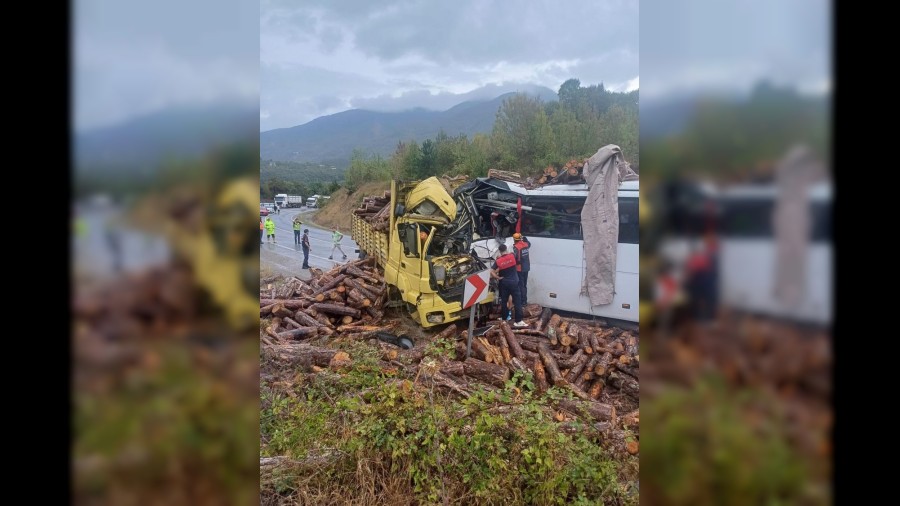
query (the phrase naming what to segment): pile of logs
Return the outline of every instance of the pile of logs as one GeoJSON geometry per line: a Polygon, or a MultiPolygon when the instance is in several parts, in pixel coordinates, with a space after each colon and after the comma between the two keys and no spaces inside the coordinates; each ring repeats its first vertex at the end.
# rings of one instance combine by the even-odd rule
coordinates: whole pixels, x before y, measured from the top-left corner
{"type": "Polygon", "coordinates": [[[364,198],[359,208],[352,212],[356,215],[371,223],[376,231],[386,231],[389,225],[390,211],[390,191],[385,191],[382,196],[369,196],[364,198]]]}
{"type": "MultiPolygon", "coordinates": [[[[636,405],[639,399],[638,369],[639,365],[638,340],[636,333],[612,327],[603,327],[591,321],[561,318],[546,307],[539,318],[534,318],[530,329],[513,329],[504,321],[483,336],[473,339],[472,354],[464,363],[474,376],[496,383],[506,381],[514,371],[533,371],[537,389],[544,393],[552,385],[567,389],[580,399],[592,401],[609,399],[609,388],[626,396],[636,405]]],[[[457,358],[465,358],[465,342],[457,345],[457,358]]]]}
{"type": "Polygon", "coordinates": [[[264,334],[260,339],[267,344],[280,343],[319,336],[330,336],[336,333],[352,333],[381,331],[387,328],[377,326],[383,316],[382,308],[387,298],[387,287],[375,264],[375,259],[370,257],[340,265],[326,272],[314,272],[312,281],[306,282],[295,277],[285,280],[277,286],[270,286],[269,280],[262,280],[260,291],[260,319],[271,318],[269,324],[264,326],[264,334]]]}
{"type": "Polygon", "coordinates": [[[573,159],[568,162],[559,170],[551,166],[545,168],[541,177],[536,181],[537,185],[554,184],[571,184],[584,183],[583,170],[584,165],[588,159],[581,160],[573,159]]]}

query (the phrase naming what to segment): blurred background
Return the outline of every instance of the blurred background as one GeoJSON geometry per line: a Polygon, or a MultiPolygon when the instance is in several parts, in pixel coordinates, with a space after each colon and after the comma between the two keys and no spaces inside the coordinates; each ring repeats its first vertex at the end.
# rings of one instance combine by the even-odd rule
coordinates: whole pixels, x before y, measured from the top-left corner
{"type": "Polygon", "coordinates": [[[830,122],[832,73],[830,3],[818,0],[731,2],[700,0],[673,3],[662,0],[641,0],[641,216],[642,378],[642,504],[693,505],[732,504],[831,504],[831,492],[831,364],[832,280],[830,122]]]}
{"type": "Polygon", "coordinates": [[[214,0],[141,2],[132,0],[75,0],[72,30],[73,109],[71,113],[74,183],[71,216],[71,257],[73,321],[73,497],[76,504],[258,504],[258,294],[257,214],[259,178],[258,137],[259,2],[255,0],[214,0]]]}

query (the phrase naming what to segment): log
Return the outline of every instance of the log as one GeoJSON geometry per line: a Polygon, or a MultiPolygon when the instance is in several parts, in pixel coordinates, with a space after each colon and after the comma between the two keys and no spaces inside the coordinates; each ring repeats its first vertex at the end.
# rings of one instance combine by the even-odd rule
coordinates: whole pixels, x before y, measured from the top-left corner
{"type": "Polygon", "coordinates": [[[579,398],[586,401],[590,401],[592,400],[588,394],[581,389],[570,383],[566,383],[563,387],[564,388],[571,392],[579,398]]]}
{"type": "Polygon", "coordinates": [[[291,318],[290,317],[286,317],[284,318],[283,319],[283,323],[284,322],[293,328],[300,328],[304,326],[300,324],[291,318]]]}
{"type": "Polygon", "coordinates": [[[471,357],[463,362],[465,375],[479,380],[485,383],[499,387],[503,387],[505,383],[510,377],[509,369],[503,366],[486,362],[471,357]]]}
{"type": "Polygon", "coordinates": [[[589,332],[588,335],[591,347],[594,353],[600,353],[601,344],[599,339],[597,335],[592,332],[589,332]]]}
{"type": "Polygon", "coordinates": [[[369,299],[374,300],[378,298],[378,294],[371,292],[359,282],[356,280],[348,277],[345,281],[346,285],[356,290],[364,297],[369,299]]]}
{"type": "Polygon", "coordinates": [[[509,364],[511,369],[514,371],[531,372],[531,371],[519,357],[513,357],[509,364]]]}
{"type": "Polygon", "coordinates": [[[361,315],[360,310],[350,307],[344,305],[336,304],[317,303],[312,305],[310,307],[318,312],[322,312],[335,315],[347,316],[348,315],[359,319],[361,315]]]}
{"type": "Polygon", "coordinates": [[[561,369],[570,369],[584,357],[585,357],[583,350],[579,349],[573,354],[565,358],[558,359],[558,364],[561,369]]]}
{"type": "Polygon", "coordinates": [[[516,329],[512,330],[513,334],[520,335],[534,336],[546,338],[548,337],[546,333],[537,330],[527,329],[516,329]]]}
{"type": "Polygon", "coordinates": [[[616,371],[618,371],[631,377],[636,380],[640,379],[639,378],[638,371],[638,367],[630,367],[616,362],[615,367],[616,371]]]}
{"type": "Polygon", "coordinates": [[[445,339],[449,338],[458,332],[456,324],[451,324],[436,335],[434,339],[436,340],[445,339]]]}
{"type": "Polygon", "coordinates": [[[490,337],[495,342],[499,344],[498,348],[500,352],[502,359],[502,364],[509,364],[512,357],[509,348],[508,344],[505,338],[502,333],[499,329],[495,329],[496,331],[492,330],[487,333],[485,337],[490,337]]]}
{"type": "Polygon", "coordinates": [[[549,389],[549,385],[547,381],[546,374],[545,370],[541,361],[540,357],[536,357],[533,361],[533,369],[539,393],[543,394],[549,389]]]}
{"type": "Polygon", "coordinates": [[[595,354],[590,356],[590,358],[587,363],[583,370],[581,375],[584,379],[585,382],[591,380],[595,375],[595,368],[598,362],[600,361],[601,355],[595,354]]]}
{"type": "Polygon", "coordinates": [[[295,320],[296,320],[305,326],[309,326],[320,327],[324,326],[323,324],[311,316],[307,314],[304,310],[297,310],[293,315],[295,320]]]}
{"type": "Polygon", "coordinates": [[[588,361],[588,355],[582,354],[579,359],[577,359],[571,367],[565,379],[570,383],[575,383],[578,379],[585,367],[588,361]]]}
{"type": "Polygon", "coordinates": [[[272,309],[274,308],[275,304],[270,304],[272,305],[262,306],[260,309],[260,317],[263,317],[268,315],[271,314],[272,309]]]}
{"type": "Polygon", "coordinates": [[[603,389],[605,383],[603,379],[598,377],[592,383],[588,392],[589,396],[593,399],[599,399],[603,389]]]}
{"type": "Polygon", "coordinates": [[[281,317],[283,318],[293,316],[293,311],[287,308],[281,303],[276,303],[272,308],[271,314],[275,316],[281,317]]]}
{"type": "Polygon", "coordinates": [[[347,275],[341,274],[336,276],[311,294],[313,296],[323,293],[335,287],[347,278],[347,275]]]}
{"type": "Polygon", "coordinates": [[[541,314],[540,318],[537,323],[535,329],[536,330],[546,333],[546,328],[550,319],[552,315],[552,310],[549,308],[545,308],[541,314]]]}
{"type": "Polygon", "coordinates": [[[296,310],[305,307],[304,303],[307,299],[261,299],[260,302],[261,307],[270,306],[276,304],[281,304],[287,308],[296,310]]]}
{"type": "Polygon", "coordinates": [[[607,351],[602,354],[600,358],[597,362],[594,369],[595,374],[600,377],[605,377],[609,373],[610,369],[611,363],[613,359],[612,353],[607,351]]]}
{"type": "Polygon", "coordinates": [[[341,323],[345,325],[352,323],[354,320],[352,316],[351,316],[348,315],[341,318],[341,323]]]}
{"type": "Polygon", "coordinates": [[[594,401],[586,402],[563,400],[558,403],[561,408],[574,414],[589,416],[595,420],[603,422],[604,421],[616,422],[616,413],[615,408],[611,405],[594,401]]]}
{"type": "Polygon", "coordinates": [[[315,318],[320,324],[320,326],[324,327],[330,330],[334,329],[334,326],[328,317],[323,314],[316,313],[315,318]]]}
{"type": "Polygon", "coordinates": [[[458,377],[463,377],[465,374],[465,367],[463,362],[455,361],[447,361],[442,363],[440,367],[440,372],[445,374],[449,374],[458,377]]]}
{"type": "Polygon", "coordinates": [[[378,285],[384,281],[375,277],[369,274],[354,266],[346,268],[345,272],[350,275],[364,280],[367,282],[378,285]]]}
{"type": "Polygon", "coordinates": [[[628,376],[612,370],[609,374],[609,384],[635,399],[639,399],[639,384],[637,380],[628,376]]]}
{"type": "Polygon", "coordinates": [[[554,314],[548,322],[546,330],[550,343],[555,346],[559,343],[559,329],[560,319],[559,315],[554,314]]]}
{"type": "Polygon", "coordinates": [[[294,343],[263,347],[263,353],[269,358],[284,362],[295,363],[304,363],[311,366],[326,367],[334,367],[345,364],[350,361],[350,356],[345,352],[340,350],[316,347],[305,343],[294,343]]]}
{"type": "Polygon", "coordinates": [[[318,334],[318,327],[300,327],[295,329],[277,333],[277,337],[280,339],[293,339],[297,338],[314,336],[318,334]]]}
{"type": "Polygon", "coordinates": [[[364,308],[372,306],[372,301],[364,296],[359,290],[354,288],[349,291],[347,295],[349,303],[350,301],[354,306],[364,308]]]}
{"type": "Polygon", "coordinates": [[[500,324],[501,331],[508,346],[508,349],[512,356],[520,360],[520,361],[524,359],[523,351],[516,337],[512,332],[508,324],[505,321],[500,324]]]}
{"type": "Polygon", "coordinates": [[[559,386],[565,384],[565,380],[561,374],[557,363],[546,344],[542,344],[539,348],[538,352],[544,365],[546,370],[549,374],[550,378],[554,385],[559,386]]]}

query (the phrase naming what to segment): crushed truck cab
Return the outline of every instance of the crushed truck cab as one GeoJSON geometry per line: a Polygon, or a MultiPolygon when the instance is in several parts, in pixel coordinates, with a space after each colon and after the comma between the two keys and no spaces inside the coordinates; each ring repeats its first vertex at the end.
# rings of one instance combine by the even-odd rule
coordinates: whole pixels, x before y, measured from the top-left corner
{"type": "MultiPolygon", "coordinates": [[[[471,224],[457,212],[457,204],[436,177],[432,177],[423,181],[405,182],[393,181],[391,186],[390,221],[386,231],[380,231],[359,216],[353,215],[351,236],[359,246],[361,254],[374,257],[384,269],[386,283],[395,289],[400,298],[407,303],[413,318],[424,328],[458,320],[468,316],[470,310],[461,308],[465,281],[468,276],[489,268],[481,260],[470,254],[471,240],[471,224]]],[[[495,297],[491,294],[481,304],[491,304],[495,297]]]]}

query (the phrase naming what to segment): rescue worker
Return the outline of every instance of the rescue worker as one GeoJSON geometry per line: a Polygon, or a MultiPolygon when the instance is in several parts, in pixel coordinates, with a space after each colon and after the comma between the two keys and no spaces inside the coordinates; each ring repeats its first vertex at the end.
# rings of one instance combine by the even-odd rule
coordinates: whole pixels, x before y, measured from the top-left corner
{"type": "Polygon", "coordinates": [[[275,237],[275,229],[276,227],[274,222],[270,217],[266,217],[265,226],[267,241],[267,243],[270,238],[273,244],[277,244],[275,237]]]}
{"type": "Polygon", "coordinates": [[[305,229],[302,236],[301,243],[304,259],[302,269],[309,269],[308,259],[311,247],[310,248],[309,230],[305,229]]]}
{"type": "Polygon", "coordinates": [[[519,280],[521,303],[523,307],[527,304],[527,281],[530,268],[530,256],[529,252],[530,246],[530,241],[520,233],[518,232],[513,234],[514,243],[513,250],[517,263],[516,269],[519,280]]]}
{"type": "Polygon", "coordinates": [[[302,222],[296,216],[293,221],[293,229],[294,233],[295,245],[301,244],[301,230],[302,222]]]}
{"type": "Polygon", "coordinates": [[[710,320],[712,316],[710,295],[709,290],[711,273],[711,259],[705,244],[696,244],[686,262],[687,280],[687,285],[693,317],[699,322],[705,322],[710,320]]]}
{"type": "Polygon", "coordinates": [[[506,320],[510,319],[510,311],[506,302],[511,295],[513,300],[515,319],[513,327],[520,328],[529,326],[523,320],[524,316],[521,301],[519,289],[519,282],[516,269],[516,260],[513,254],[507,252],[507,248],[505,244],[500,244],[498,249],[500,254],[492,265],[490,276],[498,281],[501,305],[501,320],[506,320]]]}
{"type": "Polygon", "coordinates": [[[340,251],[343,256],[343,260],[347,260],[347,256],[340,246],[340,243],[344,235],[335,228],[332,235],[333,244],[333,248],[329,259],[333,259],[334,254],[335,250],[340,251]]]}

